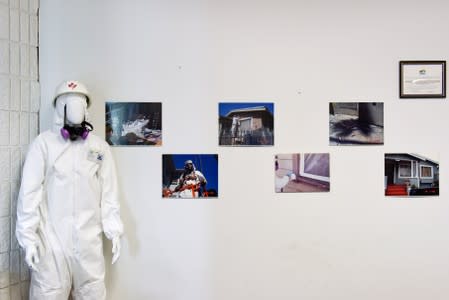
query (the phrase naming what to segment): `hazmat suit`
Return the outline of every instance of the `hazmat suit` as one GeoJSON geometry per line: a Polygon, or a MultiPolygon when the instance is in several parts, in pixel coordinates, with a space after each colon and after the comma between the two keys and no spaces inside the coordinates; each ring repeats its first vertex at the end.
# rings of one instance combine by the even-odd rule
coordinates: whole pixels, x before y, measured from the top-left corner
{"type": "Polygon", "coordinates": [[[22,181],[18,199],[16,233],[19,244],[26,250],[26,261],[32,270],[30,289],[30,299],[67,300],[71,294],[73,299],[88,299],[97,300],[106,298],[104,279],[105,270],[103,253],[102,232],[113,242],[113,264],[120,254],[120,237],[123,231],[123,227],[120,217],[115,166],[108,144],[103,140],[88,132],[93,128],[81,128],[80,123],[84,122],[90,99],[84,85],[75,81],[63,82],[58,88],[55,99],[55,115],[53,128],[40,134],[30,146],[23,170],[22,181]],[[79,138],[71,134],[73,126],[79,134],[79,138]],[[63,129],[70,131],[70,135],[64,134],[63,129]]]}
{"type": "Polygon", "coordinates": [[[178,198],[198,198],[200,195],[200,191],[204,188],[207,183],[207,181],[205,177],[200,171],[196,170],[195,166],[191,160],[187,160],[184,164],[184,170],[183,172],[178,180],[178,184],[176,188],[175,187],[175,192],[178,192],[178,198]]]}

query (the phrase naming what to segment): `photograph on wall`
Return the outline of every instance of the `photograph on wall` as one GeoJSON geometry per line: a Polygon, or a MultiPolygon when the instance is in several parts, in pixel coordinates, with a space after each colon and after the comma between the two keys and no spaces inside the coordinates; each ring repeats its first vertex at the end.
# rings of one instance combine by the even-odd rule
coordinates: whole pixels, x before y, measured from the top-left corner
{"type": "Polygon", "coordinates": [[[331,102],[329,105],[329,141],[330,145],[384,145],[384,104],[381,102],[331,102]]]}
{"type": "Polygon", "coordinates": [[[247,102],[241,103],[219,103],[219,146],[274,146],[274,103],[255,102],[251,103],[247,102]]]}
{"type": "Polygon", "coordinates": [[[158,146],[162,145],[162,103],[158,102],[106,102],[106,106],[105,110],[106,114],[105,134],[107,143],[112,146],[158,146]]]}
{"type": "Polygon", "coordinates": [[[439,163],[436,157],[430,157],[425,155],[410,153],[385,153],[384,184],[385,196],[392,196],[405,197],[414,196],[439,196],[439,163]]]}
{"type": "Polygon", "coordinates": [[[275,155],[275,193],[290,193],[313,192],[330,192],[330,168],[329,153],[297,153],[295,154],[279,154],[275,155]]]}
{"type": "Polygon", "coordinates": [[[400,61],[399,65],[400,79],[400,98],[446,98],[446,61],[400,61]]]}
{"type": "Polygon", "coordinates": [[[218,154],[164,154],[162,157],[162,196],[165,198],[209,198],[218,197],[218,154]]]}

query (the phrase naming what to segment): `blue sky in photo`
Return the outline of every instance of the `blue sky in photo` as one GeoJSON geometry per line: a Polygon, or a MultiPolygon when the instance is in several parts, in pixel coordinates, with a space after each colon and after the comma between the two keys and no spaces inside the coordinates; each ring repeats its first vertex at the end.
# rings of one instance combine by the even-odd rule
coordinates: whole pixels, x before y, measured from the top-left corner
{"type": "Polygon", "coordinates": [[[184,162],[187,160],[192,160],[197,170],[202,172],[205,177],[207,181],[206,189],[215,189],[219,193],[218,186],[218,160],[216,159],[216,155],[212,154],[173,154],[172,159],[177,169],[184,169],[184,162]]]}
{"type": "Polygon", "coordinates": [[[239,102],[241,103],[233,102],[225,103],[227,102],[222,102],[220,103],[219,104],[219,114],[220,116],[224,116],[232,110],[236,109],[247,108],[251,107],[264,106],[273,114],[274,114],[274,103],[272,102],[239,102]]]}

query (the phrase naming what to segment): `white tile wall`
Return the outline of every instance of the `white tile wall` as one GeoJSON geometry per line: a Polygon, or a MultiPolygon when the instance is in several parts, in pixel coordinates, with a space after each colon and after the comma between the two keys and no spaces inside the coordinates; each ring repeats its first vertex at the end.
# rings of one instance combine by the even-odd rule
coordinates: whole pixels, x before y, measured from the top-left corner
{"type": "Polygon", "coordinates": [[[20,15],[19,10],[15,9],[11,9],[10,12],[10,23],[9,27],[10,31],[10,40],[18,42],[20,39],[20,15]]]}
{"type": "Polygon", "coordinates": [[[21,12],[20,15],[20,41],[23,43],[29,43],[29,15],[25,13],[21,12]]]}
{"type": "Polygon", "coordinates": [[[38,61],[39,25],[38,16],[39,0],[0,0],[0,125],[0,186],[0,300],[27,300],[29,296],[29,284],[30,274],[23,258],[24,253],[20,248],[15,235],[17,201],[20,185],[23,162],[29,143],[38,135],[38,125],[40,101],[40,88],[38,80],[38,61]]]}
{"type": "Polygon", "coordinates": [[[21,292],[21,299],[24,300],[29,300],[29,293],[30,285],[29,281],[23,281],[25,282],[21,282],[20,286],[21,292]]]}
{"type": "Polygon", "coordinates": [[[11,180],[18,180],[20,179],[21,171],[21,151],[22,151],[20,147],[15,147],[11,149],[11,180]]]}
{"type": "Polygon", "coordinates": [[[29,0],[20,0],[20,9],[23,11],[28,12],[29,8],[29,0]]]}
{"type": "Polygon", "coordinates": [[[0,40],[0,74],[5,74],[9,73],[9,42],[4,40],[0,40]]]}
{"type": "Polygon", "coordinates": [[[30,18],[30,45],[35,46],[39,45],[38,44],[38,17],[35,15],[31,15],[30,18]]]}
{"type": "Polygon", "coordinates": [[[40,107],[40,87],[39,82],[35,81],[31,81],[30,88],[31,89],[30,94],[30,111],[33,112],[38,112],[40,107]]]}
{"type": "Polygon", "coordinates": [[[10,251],[10,284],[15,284],[20,282],[20,250],[10,251]]]}
{"type": "Polygon", "coordinates": [[[16,232],[15,234],[16,228],[16,211],[10,210],[13,212],[13,216],[10,218],[11,226],[11,238],[10,245],[11,251],[18,250],[20,249],[20,246],[16,237],[16,232]]]}
{"type": "Polygon", "coordinates": [[[35,80],[37,80],[38,76],[38,48],[36,47],[30,47],[30,77],[35,80]]]}
{"type": "Polygon", "coordinates": [[[29,111],[30,109],[30,81],[28,80],[21,80],[21,111],[29,111]]]}
{"type": "Polygon", "coordinates": [[[38,12],[39,4],[39,0],[30,0],[30,13],[36,15],[38,12]]]}
{"type": "Polygon", "coordinates": [[[6,253],[0,253],[0,288],[4,288],[9,286],[10,284],[9,271],[9,252],[4,252],[6,253]]]}
{"type": "Polygon", "coordinates": [[[6,5],[0,4],[0,39],[9,39],[9,7],[6,5]]]}
{"type": "Polygon", "coordinates": [[[38,133],[39,126],[39,122],[38,113],[30,113],[30,143],[37,137],[38,133]]]}
{"type": "Polygon", "coordinates": [[[19,7],[19,0],[9,0],[10,2],[10,7],[13,8],[14,8],[18,9],[19,7]]]}
{"type": "Polygon", "coordinates": [[[15,78],[11,79],[11,94],[10,105],[10,109],[14,111],[19,111],[21,106],[20,93],[21,86],[20,84],[20,80],[18,79],[13,79],[15,78]]]}
{"type": "Polygon", "coordinates": [[[2,170],[2,172],[0,172],[0,180],[10,180],[10,171],[9,173],[10,165],[10,153],[9,149],[4,147],[0,147],[0,170],[2,170]]]}
{"type": "Polygon", "coordinates": [[[10,294],[11,300],[14,299],[21,299],[21,295],[20,284],[15,284],[10,286],[10,294]]]}
{"type": "Polygon", "coordinates": [[[1,123],[0,130],[0,145],[9,145],[10,128],[9,123],[9,111],[0,110],[0,125],[1,123]]]}
{"type": "Polygon", "coordinates": [[[18,43],[11,42],[10,45],[10,71],[12,75],[19,75],[20,73],[20,47],[18,43]]]}
{"type": "Polygon", "coordinates": [[[21,267],[20,271],[21,281],[25,281],[30,279],[30,273],[28,265],[26,264],[25,257],[25,251],[21,249],[20,251],[21,267]]]}
{"type": "Polygon", "coordinates": [[[0,109],[7,110],[9,109],[10,89],[10,81],[9,77],[0,75],[0,109]]]}
{"type": "Polygon", "coordinates": [[[8,217],[1,217],[0,220],[0,253],[2,253],[6,252],[10,250],[10,218],[8,217]]]}
{"type": "Polygon", "coordinates": [[[21,167],[22,169],[25,162],[29,147],[29,146],[27,143],[26,145],[22,145],[21,148],[21,155],[22,159],[21,160],[21,167]]]}
{"type": "Polygon", "coordinates": [[[11,299],[21,299],[19,298],[10,298],[10,288],[8,287],[6,288],[4,288],[0,289],[0,299],[10,300],[11,299]]]}
{"type": "Polygon", "coordinates": [[[10,182],[8,181],[1,181],[0,184],[0,217],[6,217],[10,215],[11,213],[10,201],[11,193],[10,182]]]}
{"type": "MultiPolygon", "coordinates": [[[[11,217],[11,250],[19,250],[20,248],[19,244],[17,240],[15,232],[16,224],[16,219],[15,217],[11,217]]],[[[17,210],[14,210],[14,216],[16,211],[17,210]]]]}
{"type": "Polygon", "coordinates": [[[29,75],[29,46],[27,45],[20,45],[20,74],[25,77],[28,77],[29,75]]]}
{"type": "Polygon", "coordinates": [[[19,193],[20,187],[20,181],[11,181],[11,199],[10,203],[12,215],[14,216],[16,215],[17,207],[17,201],[19,193]]]}
{"type": "Polygon", "coordinates": [[[20,114],[19,112],[11,111],[10,114],[10,145],[15,146],[15,145],[19,145],[20,141],[20,114]]]}
{"type": "Polygon", "coordinates": [[[20,143],[21,145],[25,145],[29,143],[29,114],[25,112],[22,112],[20,115],[20,143]]]}

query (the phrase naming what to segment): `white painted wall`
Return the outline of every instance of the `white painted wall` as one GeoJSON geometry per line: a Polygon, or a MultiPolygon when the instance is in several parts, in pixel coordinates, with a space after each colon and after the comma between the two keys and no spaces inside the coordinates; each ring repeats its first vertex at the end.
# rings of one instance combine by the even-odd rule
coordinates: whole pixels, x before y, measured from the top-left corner
{"type": "Polygon", "coordinates": [[[398,61],[408,59],[448,59],[449,2],[436,0],[366,1],[209,0],[129,1],[73,1],[41,0],[40,27],[41,129],[47,129],[51,122],[51,103],[54,87],[64,79],[77,79],[87,84],[92,92],[91,114],[97,134],[104,135],[104,102],[108,99],[127,101],[162,101],[164,145],[158,148],[113,148],[120,177],[122,211],[126,229],[122,256],[118,264],[108,269],[107,282],[110,299],[211,299],[215,300],[280,299],[343,299],[348,300],[449,299],[449,199],[447,179],[449,145],[447,141],[448,100],[398,100],[398,61]],[[220,198],[216,200],[161,200],[161,157],[162,153],[218,153],[220,157],[220,198]],[[222,148],[217,146],[217,123],[218,101],[275,101],[275,146],[267,148],[222,148]],[[440,153],[442,194],[439,198],[415,199],[384,198],[384,152],[440,153]],[[385,146],[363,147],[328,147],[328,105],[329,101],[385,101],[385,146]],[[331,192],[324,194],[274,194],[274,154],[292,152],[331,152],[331,192]]]}

